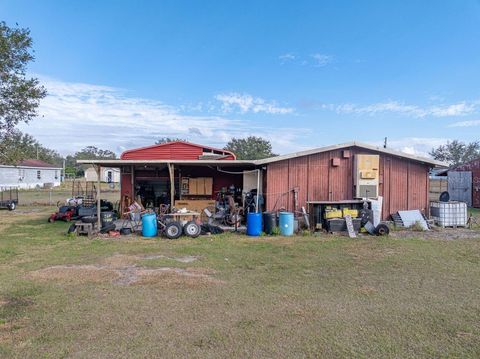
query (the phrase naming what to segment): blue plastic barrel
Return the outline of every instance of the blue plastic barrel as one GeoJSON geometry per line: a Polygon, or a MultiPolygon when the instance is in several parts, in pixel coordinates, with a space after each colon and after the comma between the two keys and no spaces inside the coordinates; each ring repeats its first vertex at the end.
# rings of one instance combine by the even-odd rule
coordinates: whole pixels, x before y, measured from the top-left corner
{"type": "Polygon", "coordinates": [[[157,218],[155,213],[147,213],[142,216],[142,236],[147,237],[153,237],[157,236],[157,218]]]}
{"type": "Polygon", "coordinates": [[[280,212],[279,217],[279,223],[280,231],[281,235],[285,236],[289,236],[293,235],[294,229],[294,217],[293,213],[287,212],[280,212]]]}
{"type": "Polygon", "coordinates": [[[258,236],[261,234],[262,230],[262,214],[260,213],[248,213],[247,216],[247,235],[252,236],[258,236]]]}

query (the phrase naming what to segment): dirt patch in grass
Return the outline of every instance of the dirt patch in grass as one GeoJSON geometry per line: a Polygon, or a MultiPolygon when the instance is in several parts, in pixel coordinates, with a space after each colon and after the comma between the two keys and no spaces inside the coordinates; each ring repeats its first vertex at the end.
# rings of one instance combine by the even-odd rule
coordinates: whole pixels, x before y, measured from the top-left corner
{"type": "Polygon", "coordinates": [[[118,268],[120,269],[130,265],[134,264],[140,260],[145,260],[164,259],[174,261],[181,263],[191,263],[197,260],[200,257],[194,256],[171,257],[159,254],[157,255],[134,255],[114,254],[114,255],[103,259],[101,262],[102,264],[107,266],[110,268],[118,268]]]}
{"type": "Polygon", "coordinates": [[[152,269],[135,268],[134,277],[129,279],[134,281],[127,284],[146,285],[156,285],[171,288],[194,288],[207,286],[213,284],[218,284],[222,282],[208,275],[192,269],[186,269],[163,267],[164,268],[152,269]]]}
{"type": "Polygon", "coordinates": [[[144,256],[115,254],[115,255],[102,259],[99,264],[93,265],[70,265],[52,266],[28,273],[27,277],[31,279],[48,281],[52,280],[75,284],[91,282],[92,283],[99,283],[110,282],[117,285],[149,285],[153,284],[171,288],[189,288],[203,286],[211,284],[222,283],[211,276],[215,272],[207,268],[182,268],[170,267],[148,268],[134,264],[140,259],[147,259],[164,258],[177,261],[183,263],[190,263],[198,258],[193,256],[181,257],[167,257],[163,255],[156,255],[144,256]]]}
{"type": "Polygon", "coordinates": [[[199,259],[199,257],[195,256],[174,257],[170,257],[162,255],[147,255],[149,256],[144,256],[140,258],[143,259],[148,259],[146,260],[153,259],[168,259],[177,261],[183,263],[191,263],[199,259]]]}
{"type": "Polygon", "coordinates": [[[91,265],[69,265],[67,266],[53,266],[29,273],[27,278],[38,280],[48,281],[53,280],[76,284],[89,282],[98,283],[109,281],[112,281],[118,278],[119,274],[113,269],[108,269],[107,267],[103,267],[91,265]]]}
{"type": "Polygon", "coordinates": [[[125,267],[133,264],[137,262],[140,257],[135,255],[114,254],[112,256],[102,259],[100,263],[104,266],[105,266],[111,269],[121,269],[125,267]]]}

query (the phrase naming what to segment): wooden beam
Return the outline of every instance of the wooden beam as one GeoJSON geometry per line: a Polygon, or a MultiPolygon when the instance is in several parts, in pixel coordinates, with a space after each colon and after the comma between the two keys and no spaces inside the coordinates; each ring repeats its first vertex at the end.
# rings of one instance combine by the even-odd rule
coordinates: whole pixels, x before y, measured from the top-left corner
{"type": "Polygon", "coordinates": [[[99,165],[95,167],[97,175],[97,223],[97,230],[99,231],[101,228],[101,190],[100,186],[101,182],[100,183],[101,173],[101,166],[99,165]]]}
{"type": "Polygon", "coordinates": [[[170,202],[171,200],[170,209],[172,209],[174,205],[175,184],[174,181],[174,169],[173,164],[168,163],[167,165],[169,170],[170,184],[170,202]]]}
{"type": "Polygon", "coordinates": [[[132,201],[136,200],[135,196],[134,179],[134,167],[132,164],[131,169],[131,199],[132,201]]]}

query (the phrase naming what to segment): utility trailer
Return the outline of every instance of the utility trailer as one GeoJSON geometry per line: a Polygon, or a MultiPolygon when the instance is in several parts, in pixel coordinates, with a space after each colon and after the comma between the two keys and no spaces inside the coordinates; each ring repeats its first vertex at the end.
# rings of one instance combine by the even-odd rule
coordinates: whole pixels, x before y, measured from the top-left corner
{"type": "Polygon", "coordinates": [[[14,188],[10,187],[12,188],[0,188],[0,209],[7,209],[11,211],[12,211],[17,207],[18,203],[18,188],[14,188]]]}

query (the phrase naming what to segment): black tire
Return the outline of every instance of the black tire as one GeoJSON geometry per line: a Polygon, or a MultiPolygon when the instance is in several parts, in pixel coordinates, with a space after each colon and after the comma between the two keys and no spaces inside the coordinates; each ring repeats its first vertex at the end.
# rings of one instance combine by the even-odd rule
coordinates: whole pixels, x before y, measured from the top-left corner
{"type": "Polygon", "coordinates": [[[167,238],[171,239],[175,239],[179,238],[182,234],[182,226],[177,222],[171,222],[167,224],[165,228],[165,234],[167,238]]]}
{"type": "Polygon", "coordinates": [[[74,233],[76,230],[76,226],[74,223],[70,225],[67,231],[67,234],[74,233]]]}
{"type": "Polygon", "coordinates": [[[375,229],[375,234],[379,236],[384,236],[389,235],[389,227],[385,224],[380,223],[375,229]]]}
{"type": "Polygon", "coordinates": [[[132,232],[131,228],[125,227],[126,228],[121,228],[120,230],[120,234],[123,235],[128,235],[132,234],[132,232]]]}
{"type": "Polygon", "coordinates": [[[81,221],[85,223],[96,223],[97,221],[97,217],[95,216],[86,216],[81,218],[81,221]]]}
{"type": "Polygon", "coordinates": [[[195,238],[199,236],[201,232],[201,227],[194,221],[189,221],[183,226],[183,230],[184,234],[188,236],[188,237],[195,238]]]}
{"type": "Polygon", "coordinates": [[[9,206],[8,205],[8,210],[11,211],[15,210],[16,206],[15,202],[11,202],[9,206]]]}
{"type": "Polygon", "coordinates": [[[108,224],[101,228],[100,233],[108,233],[109,231],[113,231],[117,228],[116,227],[114,223],[109,223],[111,224],[108,224]]]}

